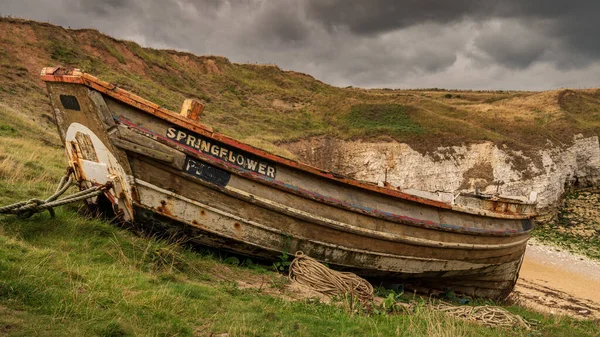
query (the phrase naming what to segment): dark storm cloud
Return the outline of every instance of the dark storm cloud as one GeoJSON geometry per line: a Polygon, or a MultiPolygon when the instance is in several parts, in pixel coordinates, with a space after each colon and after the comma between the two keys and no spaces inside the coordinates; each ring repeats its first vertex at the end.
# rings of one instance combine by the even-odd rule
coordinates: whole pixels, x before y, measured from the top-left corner
{"type": "Polygon", "coordinates": [[[485,9],[488,5],[481,1],[467,0],[445,1],[423,0],[398,1],[390,0],[373,0],[369,1],[351,0],[309,0],[307,6],[307,11],[310,15],[330,28],[341,26],[347,26],[354,32],[360,34],[373,34],[385,31],[394,30],[428,22],[441,23],[447,23],[459,20],[469,15],[473,15],[485,9]]]}
{"type": "Polygon", "coordinates": [[[478,21],[498,17],[554,18],[565,17],[575,14],[581,14],[600,9],[600,5],[592,1],[531,0],[526,1],[516,0],[455,0],[451,1],[437,0],[373,0],[369,1],[355,0],[307,0],[307,12],[317,19],[330,27],[342,25],[347,26],[353,31],[360,34],[367,34],[402,28],[426,22],[444,24],[467,19],[478,21]]]}
{"type": "Polygon", "coordinates": [[[484,56],[475,54],[471,55],[474,59],[488,63],[492,63],[501,64],[507,67],[517,69],[525,69],[546,56],[546,52],[556,47],[557,42],[547,37],[541,33],[539,29],[531,29],[531,22],[528,27],[521,25],[518,21],[512,20],[505,20],[503,21],[491,22],[481,29],[480,33],[473,41],[474,45],[484,56]]]}
{"type": "Polygon", "coordinates": [[[257,16],[252,28],[248,31],[254,34],[268,38],[273,38],[283,42],[299,42],[307,38],[310,32],[304,16],[302,8],[299,3],[291,3],[284,1],[280,1],[268,6],[264,6],[257,16]]]}
{"type": "MultiPolygon", "coordinates": [[[[347,27],[356,34],[372,35],[388,31],[392,31],[424,23],[447,24],[467,20],[477,22],[485,22],[495,19],[505,19],[512,22],[501,30],[483,31],[483,35],[477,38],[477,46],[490,56],[492,60],[508,67],[523,68],[542,58],[545,51],[552,47],[563,48],[572,52],[554,53],[553,62],[562,67],[575,67],[579,64],[583,66],[597,58],[600,53],[600,41],[596,34],[600,27],[597,15],[600,11],[600,1],[535,0],[531,1],[511,0],[501,1],[463,0],[450,1],[428,0],[412,0],[408,1],[380,0],[363,1],[359,0],[309,0],[306,10],[311,16],[325,25],[331,30],[340,27],[347,27]],[[541,46],[539,38],[546,40],[547,36],[558,42],[551,46],[541,46]],[[579,63],[569,62],[569,57],[575,57],[579,63]],[[511,25],[521,26],[520,30],[511,25]]],[[[550,54],[545,56],[552,58],[550,54]]]]}
{"type": "Polygon", "coordinates": [[[130,39],[147,46],[185,50],[200,54],[223,55],[236,62],[276,63],[283,68],[306,72],[334,85],[413,87],[433,86],[450,87],[539,89],[560,86],[597,86],[594,74],[600,74],[600,40],[595,36],[600,27],[595,15],[600,12],[600,2],[591,1],[443,0],[296,0],[104,0],[28,0],[14,1],[0,0],[0,13],[20,16],[76,28],[92,27],[118,38],[130,39]]]}
{"type": "Polygon", "coordinates": [[[92,15],[108,16],[116,10],[137,10],[135,1],[131,0],[107,0],[103,1],[79,1],[74,3],[75,7],[82,12],[86,12],[92,15]]]}

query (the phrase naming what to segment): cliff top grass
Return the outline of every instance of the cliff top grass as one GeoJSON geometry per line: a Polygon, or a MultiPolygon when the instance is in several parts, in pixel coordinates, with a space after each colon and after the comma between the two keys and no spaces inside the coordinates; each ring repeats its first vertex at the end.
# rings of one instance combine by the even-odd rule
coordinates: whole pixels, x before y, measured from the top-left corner
{"type": "Polygon", "coordinates": [[[0,100],[53,130],[52,115],[39,74],[41,68],[48,66],[76,67],[137,94],[171,110],[178,111],[185,98],[196,98],[207,104],[202,120],[221,132],[251,144],[290,157],[294,156],[276,144],[315,136],[405,142],[423,153],[433,151],[440,146],[451,146],[490,141],[518,150],[534,152],[549,145],[560,146],[571,144],[575,134],[598,135],[600,127],[600,90],[559,90],[542,92],[490,91],[461,91],[438,89],[410,90],[340,88],[328,85],[308,75],[281,69],[274,65],[237,64],[218,56],[201,56],[175,51],[144,48],[133,42],[117,40],[91,29],[73,30],[47,24],[11,18],[0,18],[0,100]]]}

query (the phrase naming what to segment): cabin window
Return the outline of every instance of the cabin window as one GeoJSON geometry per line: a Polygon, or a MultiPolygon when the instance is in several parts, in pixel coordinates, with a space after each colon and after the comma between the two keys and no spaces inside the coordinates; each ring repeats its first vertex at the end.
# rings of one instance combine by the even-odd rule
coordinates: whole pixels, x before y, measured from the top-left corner
{"type": "Polygon", "coordinates": [[[71,95],[60,95],[60,99],[62,106],[66,109],[78,111],[81,111],[79,103],[76,97],[71,95]]]}

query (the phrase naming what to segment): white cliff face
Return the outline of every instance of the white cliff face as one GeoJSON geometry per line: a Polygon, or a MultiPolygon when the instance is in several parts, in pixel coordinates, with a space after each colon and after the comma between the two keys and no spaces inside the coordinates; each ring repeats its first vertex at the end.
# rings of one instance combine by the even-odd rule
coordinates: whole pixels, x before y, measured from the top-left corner
{"type": "Polygon", "coordinates": [[[395,142],[381,142],[347,141],[319,138],[288,144],[285,147],[298,156],[300,160],[323,169],[334,171],[358,179],[382,184],[385,180],[396,188],[430,191],[473,191],[476,185],[482,193],[497,193],[508,196],[529,196],[531,192],[537,192],[538,208],[542,210],[556,205],[567,186],[593,186],[600,182],[600,148],[597,136],[586,138],[575,136],[572,146],[561,148],[551,146],[528,155],[505,148],[501,148],[490,142],[470,145],[438,148],[435,152],[423,154],[414,150],[407,144],[395,142]]]}

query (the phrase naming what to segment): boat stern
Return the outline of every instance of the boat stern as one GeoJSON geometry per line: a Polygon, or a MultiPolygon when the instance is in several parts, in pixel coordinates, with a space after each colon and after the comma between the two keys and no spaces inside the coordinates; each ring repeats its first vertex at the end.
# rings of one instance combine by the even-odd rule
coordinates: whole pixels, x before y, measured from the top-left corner
{"type": "MultiPolygon", "coordinates": [[[[81,71],[77,69],[51,68],[44,68],[41,73],[42,78],[46,83],[55,118],[60,135],[65,147],[67,158],[81,189],[102,185],[109,185],[104,194],[112,206],[112,211],[126,221],[134,220],[133,204],[133,190],[132,183],[129,178],[127,157],[117,148],[113,146],[110,140],[111,134],[116,130],[114,121],[108,111],[101,95],[80,84],[84,84],[81,71]],[[101,115],[104,109],[107,115],[101,115]],[[58,82],[56,77],[61,77],[58,82]]],[[[101,200],[97,197],[87,201],[90,206],[99,204],[101,200]]]]}

